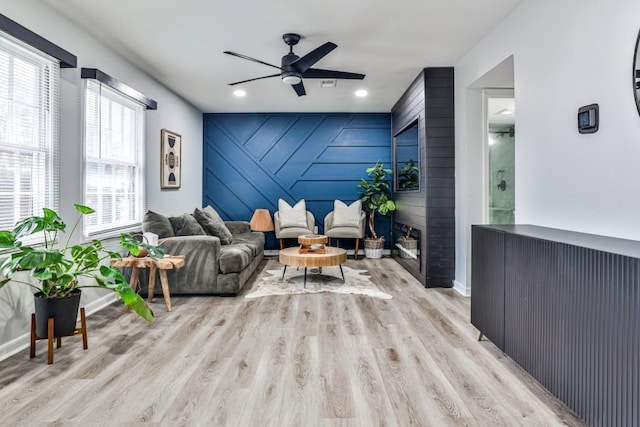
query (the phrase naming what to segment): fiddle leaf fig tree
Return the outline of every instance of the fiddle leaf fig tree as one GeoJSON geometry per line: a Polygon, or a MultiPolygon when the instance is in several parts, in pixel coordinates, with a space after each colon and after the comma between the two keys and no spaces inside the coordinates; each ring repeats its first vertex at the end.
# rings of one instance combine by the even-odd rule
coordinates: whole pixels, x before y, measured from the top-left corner
{"type": "Polygon", "coordinates": [[[368,226],[372,239],[379,240],[380,238],[375,230],[375,212],[385,216],[396,209],[394,201],[389,199],[390,193],[390,187],[389,178],[392,173],[392,169],[385,169],[383,163],[377,161],[375,165],[366,169],[366,173],[370,180],[362,178],[358,186],[360,188],[359,193],[363,208],[368,215],[368,226]]]}
{"type": "Polygon", "coordinates": [[[150,323],[153,321],[153,314],[142,298],[131,288],[118,268],[107,264],[109,259],[122,259],[121,252],[125,250],[136,256],[143,247],[153,257],[161,257],[165,254],[161,248],[137,241],[134,237],[128,234],[122,234],[120,238],[120,246],[117,251],[108,250],[100,240],[93,240],[87,244],[70,245],[71,238],[84,215],[91,215],[95,211],[88,206],[74,205],[79,216],[64,245],[60,247],[58,240],[58,234],[66,230],[66,224],[55,211],[44,207],[42,216],[32,216],[19,221],[12,230],[0,230],[0,250],[7,250],[6,257],[0,264],[0,273],[4,278],[0,283],[0,288],[11,281],[24,284],[35,289],[45,298],[59,298],[67,296],[81,288],[104,288],[115,292],[123,302],[139,315],[150,323]],[[44,245],[25,246],[20,239],[39,233],[43,233],[44,245]],[[29,271],[37,283],[20,280],[13,275],[21,271],[29,271]]]}

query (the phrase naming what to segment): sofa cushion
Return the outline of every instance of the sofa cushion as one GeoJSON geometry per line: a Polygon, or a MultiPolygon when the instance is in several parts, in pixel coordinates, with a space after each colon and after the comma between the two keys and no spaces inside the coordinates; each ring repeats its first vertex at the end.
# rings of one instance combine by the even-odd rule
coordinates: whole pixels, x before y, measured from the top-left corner
{"type": "Polygon", "coordinates": [[[219,260],[219,270],[221,274],[238,273],[248,266],[253,258],[252,249],[247,245],[243,243],[232,244],[221,246],[221,254],[219,260]]]}
{"type": "Polygon", "coordinates": [[[306,205],[305,199],[302,199],[296,203],[293,207],[283,200],[279,198],[278,203],[278,210],[279,214],[280,228],[297,227],[307,228],[308,226],[307,222],[306,205]]]}
{"type": "Polygon", "coordinates": [[[205,207],[207,208],[201,209],[196,208],[193,214],[196,219],[207,233],[210,235],[218,237],[223,245],[227,245],[231,243],[233,236],[218,213],[210,206],[205,207]]]}
{"type": "Polygon", "coordinates": [[[143,232],[151,232],[157,234],[158,238],[162,239],[175,236],[174,230],[169,218],[163,215],[154,212],[149,210],[145,214],[143,219],[142,228],[143,232]]]}
{"type": "Polygon", "coordinates": [[[354,201],[351,205],[347,205],[343,202],[339,200],[334,200],[334,206],[333,227],[359,227],[361,215],[361,201],[359,200],[354,201]]]}
{"type": "Polygon", "coordinates": [[[175,236],[186,236],[203,235],[207,234],[194,217],[193,215],[187,213],[177,216],[168,217],[174,230],[175,236]]]}
{"type": "Polygon", "coordinates": [[[233,244],[243,244],[250,248],[253,257],[258,256],[258,254],[264,250],[265,238],[264,233],[258,232],[250,232],[237,235],[234,235],[233,244]]]}

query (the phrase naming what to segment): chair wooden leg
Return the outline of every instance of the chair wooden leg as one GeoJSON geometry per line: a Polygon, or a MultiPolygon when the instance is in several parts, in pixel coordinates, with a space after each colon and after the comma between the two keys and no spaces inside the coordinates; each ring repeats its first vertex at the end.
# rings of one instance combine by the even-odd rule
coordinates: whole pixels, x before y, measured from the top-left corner
{"type": "Polygon", "coordinates": [[[284,248],[284,239],[279,239],[280,241],[280,250],[283,250],[284,248]]]}
{"type": "Polygon", "coordinates": [[[359,244],[359,240],[361,239],[356,239],[355,246],[354,255],[354,259],[357,260],[358,258],[359,244]]]}

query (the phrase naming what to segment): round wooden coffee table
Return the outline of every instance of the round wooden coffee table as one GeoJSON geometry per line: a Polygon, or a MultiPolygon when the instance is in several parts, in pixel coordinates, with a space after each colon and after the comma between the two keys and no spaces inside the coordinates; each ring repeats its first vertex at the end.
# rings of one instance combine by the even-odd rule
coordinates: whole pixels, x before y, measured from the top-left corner
{"type": "Polygon", "coordinates": [[[307,267],[318,267],[339,266],[344,283],[344,275],[341,264],[345,263],[347,259],[346,250],[341,248],[329,247],[324,247],[324,253],[300,253],[299,247],[291,247],[279,251],[279,262],[284,265],[284,269],[282,277],[283,280],[288,266],[304,267],[304,285],[306,288],[307,267]]]}

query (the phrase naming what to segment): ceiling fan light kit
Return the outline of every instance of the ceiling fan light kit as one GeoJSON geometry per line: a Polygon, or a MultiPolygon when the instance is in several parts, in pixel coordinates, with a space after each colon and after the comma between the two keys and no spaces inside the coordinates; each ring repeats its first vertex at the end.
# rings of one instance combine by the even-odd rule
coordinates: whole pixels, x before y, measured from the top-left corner
{"type": "Polygon", "coordinates": [[[302,79],[300,75],[295,73],[283,73],[282,75],[282,79],[283,83],[291,85],[293,85],[301,83],[302,79]]]}
{"type": "Polygon", "coordinates": [[[274,77],[280,77],[283,83],[291,85],[298,96],[307,95],[303,83],[304,78],[317,79],[345,79],[362,80],[366,76],[362,74],[340,71],[310,68],[316,63],[338,46],[331,42],[327,42],[305,55],[300,57],[293,52],[293,46],[297,44],[301,38],[299,34],[291,33],[287,33],[282,36],[284,41],[289,47],[289,52],[281,58],[281,66],[277,66],[248,56],[229,51],[223,53],[278,69],[282,72],[277,74],[273,74],[236,82],[228,84],[232,86],[243,83],[274,77]]]}

